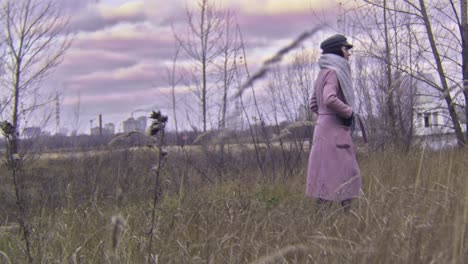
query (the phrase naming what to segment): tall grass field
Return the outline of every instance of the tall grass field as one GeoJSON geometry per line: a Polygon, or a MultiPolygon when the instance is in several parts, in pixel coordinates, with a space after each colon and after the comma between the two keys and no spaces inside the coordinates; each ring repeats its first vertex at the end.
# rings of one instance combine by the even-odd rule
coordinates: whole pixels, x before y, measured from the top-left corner
{"type": "MultiPolygon", "coordinates": [[[[31,229],[31,248],[34,263],[468,263],[467,233],[468,213],[468,152],[464,150],[423,151],[419,149],[409,153],[389,150],[358,156],[363,182],[362,194],[353,202],[351,212],[345,213],[338,205],[323,209],[317,208],[314,201],[304,197],[308,151],[271,150],[258,153],[250,148],[226,148],[222,150],[205,148],[172,148],[161,168],[154,167],[158,154],[152,149],[112,150],[95,155],[41,157],[27,164],[19,179],[24,192],[27,220],[31,229]],[[155,188],[154,169],[161,170],[160,188],[163,194],[157,203],[154,223],[153,242],[149,249],[152,207],[155,188]]],[[[0,177],[0,263],[28,263],[23,238],[17,222],[13,183],[6,169],[2,167],[0,177]]]]}

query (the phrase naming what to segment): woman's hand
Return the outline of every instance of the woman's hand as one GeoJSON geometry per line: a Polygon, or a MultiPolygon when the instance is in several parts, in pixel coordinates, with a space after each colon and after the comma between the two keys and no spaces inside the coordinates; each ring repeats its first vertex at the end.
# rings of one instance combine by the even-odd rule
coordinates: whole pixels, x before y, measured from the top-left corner
{"type": "Polygon", "coordinates": [[[355,120],[354,113],[353,111],[351,115],[351,116],[343,120],[343,125],[349,127],[354,127],[355,120]]]}

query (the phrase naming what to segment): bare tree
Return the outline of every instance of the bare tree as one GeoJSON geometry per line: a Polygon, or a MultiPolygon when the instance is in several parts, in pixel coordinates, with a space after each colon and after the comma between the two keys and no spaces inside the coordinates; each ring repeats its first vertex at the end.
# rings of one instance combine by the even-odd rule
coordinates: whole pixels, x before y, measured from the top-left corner
{"type": "Polygon", "coordinates": [[[388,19],[388,11],[387,0],[383,0],[383,17],[384,31],[385,49],[384,53],[386,64],[386,68],[385,72],[386,76],[386,86],[385,84],[386,98],[385,103],[387,110],[388,116],[387,114],[388,119],[387,124],[390,129],[392,129],[392,134],[395,135],[397,134],[396,121],[396,117],[394,101],[394,89],[395,84],[393,79],[395,74],[393,73],[391,65],[392,56],[392,52],[390,48],[391,43],[390,38],[389,22],[392,23],[392,19],[388,19]]]}
{"type": "MultiPolygon", "coordinates": [[[[462,65],[463,87],[463,91],[465,103],[465,115],[466,129],[465,133],[468,140],[468,0],[460,0],[460,18],[459,27],[461,36],[462,50],[462,65]]],[[[454,6],[453,0],[452,2],[452,6],[454,6]]]]}
{"type": "Polygon", "coordinates": [[[317,60],[317,53],[314,51],[309,51],[302,49],[292,55],[292,61],[289,63],[283,63],[272,68],[273,73],[269,79],[268,83],[269,93],[268,97],[271,101],[272,108],[277,110],[273,111],[275,121],[285,121],[289,123],[295,122],[300,120],[303,121],[312,119],[312,113],[309,107],[309,102],[313,88],[314,79],[318,70],[315,64],[317,60]],[[281,112],[279,116],[277,112],[281,112]]]}
{"type": "Polygon", "coordinates": [[[292,79],[292,75],[290,75],[285,67],[286,66],[278,65],[272,68],[272,74],[268,81],[269,95],[269,100],[271,101],[272,113],[274,115],[274,119],[278,124],[282,119],[293,123],[297,118],[298,114],[297,110],[300,103],[295,100],[294,93],[291,93],[292,79]]]}
{"type": "MultiPolygon", "coordinates": [[[[368,54],[387,63],[387,83],[391,82],[389,93],[403,88],[401,84],[404,76],[408,75],[419,81],[426,83],[439,94],[444,101],[454,131],[459,145],[463,145],[465,141],[460,124],[459,114],[456,108],[458,98],[456,88],[460,88],[459,92],[463,91],[455,69],[462,65],[457,58],[462,50],[460,47],[461,39],[453,29],[457,24],[462,25],[457,19],[459,13],[451,0],[432,1],[429,5],[427,1],[420,0],[416,1],[409,0],[399,1],[379,0],[364,0],[365,4],[358,8],[362,18],[363,11],[367,14],[375,14],[378,10],[382,10],[384,19],[376,15],[372,17],[376,23],[358,21],[362,29],[369,30],[369,25],[384,26],[382,32],[386,32],[383,38],[386,56],[379,56],[378,46],[383,42],[375,35],[367,35],[362,43],[368,54]],[[433,73],[438,76],[438,80],[429,77],[428,73],[433,73]],[[370,45],[367,40],[371,40],[370,45]]],[[[411,127],[402,127],[405,118],[394,107],[395,125],[396,131],[403,139],[411,127]]],[[[388,93],[386,101],[394,101],[394,105],[399,105],[401,97],[391,98],[388,93]]],[[[390,108],[386,109],[387,114],[391,114],[390,108]]]]}
{"type": "Polygon", "coordinates": [[[213,64],[215,59],[221,54],[222,50],[219,44],[223,35],[225,16],[221,10],[217,9],[215,3],[208,0],[201,0],[197,2],[198,6],[197,13],[187,8],[186,15],[188,28],[185,34],[179,33],[174,33],[175,37],[185,51],[191,58],[197,62],[197,67],[200,71],[200,78],[196,77],[200,93],[200,99],[202,118],[203,131],[207,131],[208,115],[208,88],[209,82],[208,77],[209,69],[213,64]]]}
{"type": "Polygon", "coordinates": [[[392,10],[396,7],[396,1],[378,0],[371,1],[357,9],[357,14],[353,23],[356,33],[355,37],[363,41],[358,45],[354,61],[358,76],[356,88],[364,101],[360,106],[365,108],[363,112],[367,114],[369,127],[371,131],[371,144],[382,145],[387,142],[400,143],[405,136],[406,127],[403,121],[403,110],[398,91],[403,73],[399,66],[402,62],[403,58],[409,55],[403,44],[405,35],[401,31],[401,22],[392,10]],[[376,9],[377,1],[380,5],[376,9]]]}
{"type": "Polygon", "coordinates": [[[176,89],[177,87],[183,79],[183,77],[177,75],[177,60],[178,60],[181,47],[180,45],[177,45],[175,49],[174,57],[173,58],[171,67],[166,69],[167,73],[167,76],[168,80],[171,90],[171,98],[172,104],[173,118],[174,122],[177,141],[179,140],[178,129],[177,111],[175,110],[177,109],[176,104],[177,106],[176,89]]]}
{"type": "Polygon", "coordinates": [[[369,69],[372,67],[369,67],[371,58],[363,56],[354,56],[355,65],[354,70],[356,76],[355,81],[355,87],[358,98],[361,98],[362,103],[359,104],[359,113],[361,113],[367,117],[367,124],[369,143],[375,147],[380,144],[379,139],[379,130],[380,124],[378,116],[379,112],[378,106],[379,106],[377,93],[379,90],[375,89],[381,81],[376,81],[376,77],[369,69]]]}
{"type": "Polygon", "coordinates": [[[221,102],[221,111],[220,115],[219,128],[222,129],[226,127],[228,109],[229,105],[229,93],[234,83],[235,73],[235,67],[237,67],[236,59],[240,56],[241,50],[238,32],[234,15],[229,11],[225,13],[224,23],[224,31],[223,36],[220,40],[221,46],[221,65],[219,68],[222,89],[221,102]]]}
{"type": "Polygon", "coordinates": [[[20,118],[33,111],[42,104],[36,98],[42,80],[59,64],[70,43],[66,35],[67,19],[59,8],[59,2],[54,0],[26,0],[22,1],[6,0],[1,4],[2,24],[5,33],[2,40],[4,44],[5,54],[4,60],[5,64],[5,73],[2,77],[2,84],[8,91],[6,106],[11,113],[11,120],[2,122],[2,131],[7,140],[6,163],[8,168],[11,173],[15,189],[15,194],[18,211],[18,220],[23,232],[23,236],[26,246],[26,252],[29,262],[33,263],[30,241],[30,230],[27,220],[21,179],[23,175],[22,170],[23,159],[19,152],[19,142],[20,118]]]}
{"type": "Polygon", "coordinates": [[[455,105],[453,99],[451,95],[447,78],[442,61],[441,55],[437,46],[429,15],[427,11],[426,5],[424,0],[419,0],[420,7],[416,9],[419,11],[425,26],[428,39],[429,39],[430,45],[434,59],[436,63],[436,67],[438,72],[441,84],[441,90],[444,94],[444,98],[447,104],[447,107],[454,126],[454,128],[459,145],[465,145],[465,139],[461,129],[458,115],[455,109],[455,105]]]}
{"type": "MultiPolygon", "coordinates": [[[[3,84],[11,91],[9,105],[11,105],[11,123],[15,129],[15,133],[13,137],[12,153],[18,153],[18,148],[17,140],[20,126],[19,122],[21,114],[20,104],[27,105],[27,95],[36,91],[41,82],[61,61],[65,52],[71,43],[66,36],[67,23],[68,21],[59,10],[56,0],[32,0],[16,1],[6,0],[2,7],[4,14],[3,19],[5,34],[4,40],[6,51],[6,55],[5,62],[6,72],[3,84]]],[[[38,102],[29,107],[24,107],[25,110],[34,110],[38,102]]]]}
{"type": "Polygon", "coordinates": [[[309,103],[313,89],[314,80],[318,72],[317,71],[316,62],[318,59],[318,53],[315,51],[309,51],[302,49],[295,55],[291,67],[289,67],[289,75],[291,76],[293,85],[292,93],[299,104],[300,111],[299,114],[298,119],[307,120],[312,120],[312,112],[309,107],[309,103]]]}

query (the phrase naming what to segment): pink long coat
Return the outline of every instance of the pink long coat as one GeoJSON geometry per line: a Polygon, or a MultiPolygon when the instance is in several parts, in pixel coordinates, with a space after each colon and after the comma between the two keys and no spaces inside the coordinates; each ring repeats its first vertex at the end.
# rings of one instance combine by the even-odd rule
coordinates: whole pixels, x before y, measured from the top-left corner
{"type": "Polygon", "coordinates": [[[306,196],[316,198],[333,201],[340,201],[356,197],[358,196],[361,188],[361,178],[350,130],[348,127],[342,125],[342,118],[348,118],[352,113],[352,108],[346,104],[335,71],[328,69],[322,69],[319,73],[315,85],[310,107],[318,116],[317,124],[314,131],[312,148],[309,156],[308,171],[306,189],[306,196]]]}

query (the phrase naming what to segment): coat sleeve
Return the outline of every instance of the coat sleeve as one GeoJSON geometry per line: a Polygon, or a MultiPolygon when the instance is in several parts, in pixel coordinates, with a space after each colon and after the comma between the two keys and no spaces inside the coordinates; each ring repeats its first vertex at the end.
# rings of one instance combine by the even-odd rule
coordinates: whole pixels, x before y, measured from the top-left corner
{"type": "Polygon", "coordinates": [[[325,77],[323,95],[323,101],[326,106],[330,109],[336,112],[339,117],[344,118],[348,118],[352,115],[353,109],[338,98],[337,93],[339,88],[339,84],[337,76],[335,70],[330,70],[325,77]]]}
{"type": "Polygon", "coordinates": [[[318,107],[316,93],[316,89],[314,89],[312,96],[310,100],[310,108],[314,113],[318,114],[318,107]]]}

